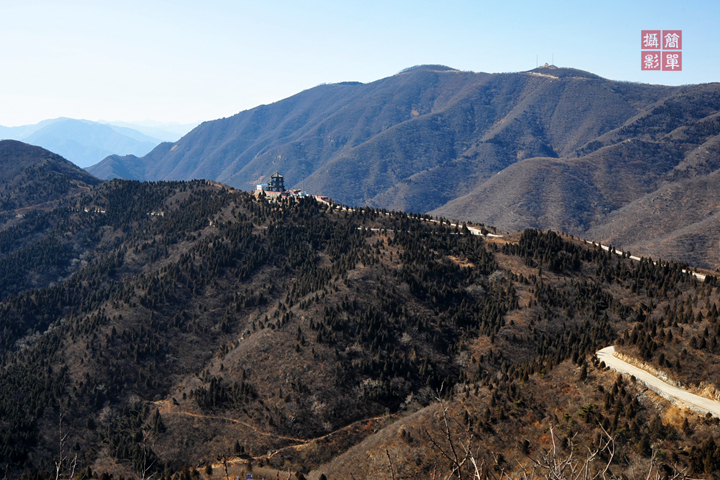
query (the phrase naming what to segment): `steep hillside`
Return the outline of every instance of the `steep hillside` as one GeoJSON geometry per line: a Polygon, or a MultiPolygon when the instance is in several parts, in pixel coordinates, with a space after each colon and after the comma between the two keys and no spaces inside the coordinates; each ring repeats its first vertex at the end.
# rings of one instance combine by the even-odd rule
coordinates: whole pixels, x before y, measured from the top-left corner
{"type": "Polygon", "coordinates": [[[128,155],[124,156],[114,155],[107,157],[101,162],[85,169],[90,173],[98,178],[107,179],[113,179],[144,180],[148,170],[154,165],[169,151],[173,148],[173,144],[166,142],[159,145],[144,157],[140,158],[134,155],[128,155]]]}
{"type": "Polygon", "coordinates": [[[345,203],[359,203],[417,211],[431,211],[521,159],[542,156],[568,156],[591,141],[619,126],[659,99],[676,90],[665,87],[633,85],[607,81],[589,73],[570,69],[544,69],[514,74],[490,74],[462,72],[445,67],[423,66],[368,84],[348,83],[319,86],[274,104],[242,112],[230,118],[203,123],[179,141],[145,173],[147,180],[209,178],[246,190],[278,169],[295,183],[300,183],[303,167],[307,173],[306,188],[332,196],[345,203]],[[430,185],[433,195],[425,194],[430,185]]]}
{"type": "Polygon", "coordinates": [[[10,140],[0,141],[0,215],[4,216],[3,222],[10,216],[22,214],[25,209],[42,205],[49,206],[100,183],[98,179],[58,155],[41,148],[10,140]]]}
{"type": "Polygon", "coordinates": [[[645,195],[610,214],[604,224],[590,230],[588,234],[594,238],[607,243],[627,245],[632,251],[642,255],[647,255],[651,252],[660,252],[663,257],[714,269],[719,267],[718,260],[720,253],[718,240],[720,233],[718,211],[720,203],[720,170],[707,175],[700,175],[665,184],[652,193],[645,195]],[[708,259],[703,262],[695,263],[696,258],[708,259]]]}
{"type": "Polygon", "coordinates": [[[445,220],[367,208],[347,210],[309,198],[276,202],[202,181],[146,183],[112,180],[0,233],[0,465],[14,478],[26,473],[45,479],[58,461],[63,477],[74,473],[169,479],[222,476],[218,459],[227,458],[229,475],[253,472],[272,478],[280,471],[302,471],[311,478],[414,478],[451,473],[452,465],[439,451],[447,447],[439,398],[448,409],[451,439],[464,442],[487,467],[517,472],[517,461],[550,447],[549,427],[569,449],[591,447],[604,428],[616,439],[617,457],[611,470],[619,475],[649,468],[651,449],[663,449],[665,466],[712,474],[720,463],[720,451],[709,445],[715,422],[675,408],[628,380],[618,379],[592,360],[595,349],[618,342],[639,358],[657,362],[678,379],[696,382],[700,376],[718,386],[714,369],[718,290],[714,276],[699,284],[678,265],[635,261],[557,234],[533,230],[507,237],[481,237],[462,225],[449,225],[445,220]],[[706,358],[706,370],[686,367],[690,347],[706,358]],[[56,280],[38,276],[54,270],[56,280]]]}
{"type": "Polygon", "coordinates": [[[41,287],[62,279],[82,265],[77,260],[71,261],[73,255],[80,256],[85,247],[79,246],[83,243],[78,237],[70,248],[62,238],[48,238],[40,234],[46,222],[55,215],[54,210],[60,206],[68,204],[100,183],[98,179],[59,156],[41,148],[10,140],[0,141],[0,230],[3,236],[0,249],[0,298],[33,287],[41,287]]]}
{"type": "Polygon", "coordinates": [[[121,121],[117,121],[103,122],[109,125],[123,129],[128,129],[140,132],[145,135],[159,140],[165,142],[173,142],[179,139],[200,123],[182,124],[174,122],[161,122],[148,120],[148,121],[125,122],[121,121]]]}
{"type": "Polygon", "coordinates": [[[720,263],[709,245],[719,240],[717,229],[704,221],[715,212],[711,205],[719,167],[717,146],[720,141],[720,85],[712,84],[692,87],[660,102],[647,111],[578,150],[576,156],[562,159],[532,158],[519,162],[479,185],[472,191],[449,202],[431,213],[490,223],[509,230],[534,226],[542,228],[551,227],[629,249],[640,248],[643,254],[682,261],[715,269],[720,268],[720,263]],[[696,243],[707,244],[708,248],[694,248],[696,243]]]}
{"type": "Polygon", "coordinates": [[[94,176],[108,180],[120,178],[130,180],[140,180],[144,178],[146,165],[143,160],[134,155],[127,155],[123,156],[117,155],[110,155],[100,163],[91,166],[85,169],[94,176]]]}

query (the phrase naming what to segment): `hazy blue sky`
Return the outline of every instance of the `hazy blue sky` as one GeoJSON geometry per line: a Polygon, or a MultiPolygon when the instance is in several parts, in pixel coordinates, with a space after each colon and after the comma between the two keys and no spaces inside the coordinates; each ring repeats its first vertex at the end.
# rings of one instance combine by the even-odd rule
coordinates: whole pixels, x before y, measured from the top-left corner
{"type": "Polygon", "coordinates": [[[444,64],[464,71],[509,72],[528,70],[553,58],[556,65],[579,68],[616,80],[673,85],[720,81],[720,2],[551,0],[547,1],[371,1],[212,1],[0,0],[0,125],[14,126],[62,116],[95,120],[153,120],[184,123],[221,118],[261,104],[273,102],[318,84],[350,80],[371,82],[417,64],[444,64]],[[683,31],[683,72],[640,72],[640,31],[644,29],[678,29],[683,31]]]}

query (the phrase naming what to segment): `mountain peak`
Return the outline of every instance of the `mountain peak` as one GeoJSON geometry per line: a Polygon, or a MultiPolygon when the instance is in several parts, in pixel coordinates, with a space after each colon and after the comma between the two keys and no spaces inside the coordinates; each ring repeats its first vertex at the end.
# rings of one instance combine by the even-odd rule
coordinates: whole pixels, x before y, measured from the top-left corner
{"type": "Polygon", "coordinates": [[[425,64],[423,65],[418,65],[406,68],[400,71],[397,75],[418,71],[432,71],[436,72],[441,71],[458,71],[458,70],[447,66],[441,65],[425,64]]]}
{"type": "Polygon", "coordinates": [[[90,184],[94,184],[99,183],[99,180],[59,155],[40,147],[28,144],[15,140],[0,140],[0,180],[8,180],[22,171],[28,168],[49,164],[51,170],[64,174],[90,184]]]}
{"type": "Polygon", "coordinates": [[[0,144],[0,181],[3,185],[3,197],[0,203],[0,216],[4,215],[14,217],[16,212],[23,212],[27,208],[35,208],[44,209],[51,208],[60,200],[80,192],[100,183],[100,180],[81,169],[66,159],[43,148],[27,144],[14,140],[2,140],[0,144]]]}
{"type": "Polygon", "coordinates": [[[37,166],[54,157],[62,158],[40,147],[31,145],[15,140],[0,140],[0,171],[2,172],[0,178],[6,178],[14,176],[16,173],[29,167],[37,166]]]}

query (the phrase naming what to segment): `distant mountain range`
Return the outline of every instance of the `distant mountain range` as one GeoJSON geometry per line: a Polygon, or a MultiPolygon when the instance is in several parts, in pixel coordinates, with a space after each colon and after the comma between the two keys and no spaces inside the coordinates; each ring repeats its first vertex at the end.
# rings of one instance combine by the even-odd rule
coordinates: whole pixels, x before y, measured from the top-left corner
{"type": "Polygon", "coordinates": [[[82,168],[95,164],[110,155],[117,154],[145,155],[163,141],[176,141],[193,126],[189,125],[150,123],[138,124],[119,122],[104,123],[64,118],[43,121],[37,124],[14,127],[0,127],[0,140],[5,139],[19,140],[33,145],[37,145],[59,154],[82,168]]]}
{"type": "Polygon", "coordinates": [[[501,74],[464,72],[441,66],[419,66],[368,84],[350,82],[318,86],[276,103],[244,111],[232,117],[203,123],[173,144],[161,144],[143,158],[136,154],[109,157],[88,170],[98,177],[155,180],[210,178],[247,191],[279,170],[290,186],[299,186],[306,171],[305,187],[309,192],[327,194],[339,202],[434,214],[491,224],[510,231],[530,227],[558,229],[655,256],[671,254],[674,259],[713,268],[720,268],[720,218],[713,202],[720,168],[720,84],[673,87],[611,81],[587,72],[568,68],[544,67],[525,72],[501,74]],[[686,202],[672,200],[682,195],[686,202]]]}

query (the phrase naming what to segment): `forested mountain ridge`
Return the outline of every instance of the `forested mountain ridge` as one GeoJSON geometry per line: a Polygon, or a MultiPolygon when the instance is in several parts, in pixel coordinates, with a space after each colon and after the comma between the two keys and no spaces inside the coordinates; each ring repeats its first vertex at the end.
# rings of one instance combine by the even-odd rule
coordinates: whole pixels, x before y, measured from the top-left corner
{"type": "Polygon", "coordinates": [[[543,67],[526,72],[495,74],[464,72],[445,67],[428,65],[413,68],[368,84],[349,82],[318,86],[270,105],[263,105],[226,118],[205,122],[170,147],[162,145],[145,157],[110,157],[89,170],[102,178],[127,178],[143,180],[168,180],[213,179],[247,191],[279,170],[298,187],[305,172],[305,189],[327,195],[342,203],[424,213],[488,223],[508,231],[529,228],[553,229],[610,243],[657,257],[671,251],[673,259],[718,269],[718,220],[705,221],[715,211],[703,211],[699,218],[689,218],[674,204],[641,207],[665,187],[686,189],[693,180],[702,179],[703,189],[695,195],[700,197],[718,189],[711,172],[716,172],[720,84],[673,87],[613,81],[572,68],[543,67]],[[653,228],[657,217],[671,218],[672,230],[653,228]],[[632,227],[638,223],[647,225],[639,236],[632,227]],[[682,249],[683,242],[695,242],[697,249],[682,249]]]}
{"type": "Polygon", "coordinates": [[[469,443],[489,468],[513,470],[523,455],[538,455],[548,447],[550,425],[566,446],[590,447],[604,428],[616,438],[618,453],[611,470],[619,475],[648,467],[653,450],[663,450],[662,467],[712,475],[720,461],[713,421],[678,409],[629,381],[620,379],[593,361],[596,348],[613,344],[688,383],[716,384],[718,284],[712,275],[701,285],[679,265],[632,260],[554,233],[530,230],[510,236],[485,238],[444,220],[371,208],[346,209],[309,198],[277,202],[203,181],[146,183],[114,179],[88,188],[52,209],[27,217],[0,233],[0,425],[0,468],[7,466],[10,477],[47,478],[58,461],[62,476],[75,474],[187,479],[220,475],[205,467],[224,455],[234,476],[251,470],[271,478],[280,470],[301,471],[310,478],[393,478],[417,478],[435,471],[447,476],[452,466],[430,439],[444,439],[435,396],[439,394],[453,419],[452,434],[469,443]],[[67,274],[57,281],[35,281],[37,265],[23,262],[34,251],[64,252],[50,256],[67,274]]]}
{"type": "Polygon", "coordinates": [[[58,155],[38,147],[11,140],[2,140],[0,144],[0,229],[6,228],[14,223],[26,213],[31,213],[50,208],[80,192],[100,183],[98,179],[58,155]]]}

